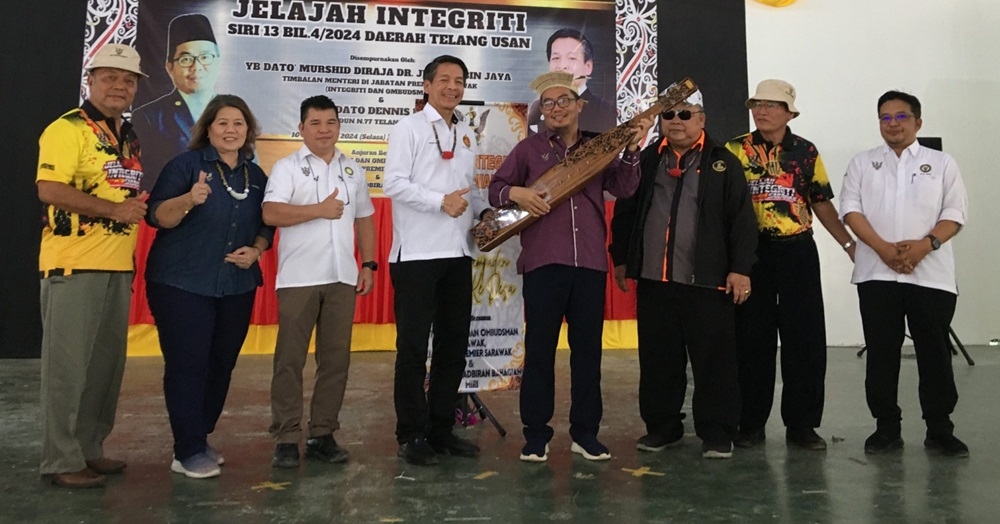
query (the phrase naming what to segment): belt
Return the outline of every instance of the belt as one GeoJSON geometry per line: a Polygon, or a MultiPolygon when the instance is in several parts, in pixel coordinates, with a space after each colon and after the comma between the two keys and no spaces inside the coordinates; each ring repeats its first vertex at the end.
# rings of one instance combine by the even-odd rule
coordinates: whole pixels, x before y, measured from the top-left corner
{"type": "Polygon", "coordinates": [[[808,240],[813,237],[813,230],[808,228],[805,232],[793,235],[785,236],[780,236],[760,235],[759,240],[760,243],[787,244],[792,244],[808,240]]]}
{"type": "Polygon", "coordinates": [[[76,269],[55,268],[45,271],[39,271],[39,278],[43,279],[56,276],[66,276],[74,274],[93,273],[130,273],[133,271],[113,270],[76,269]]]}

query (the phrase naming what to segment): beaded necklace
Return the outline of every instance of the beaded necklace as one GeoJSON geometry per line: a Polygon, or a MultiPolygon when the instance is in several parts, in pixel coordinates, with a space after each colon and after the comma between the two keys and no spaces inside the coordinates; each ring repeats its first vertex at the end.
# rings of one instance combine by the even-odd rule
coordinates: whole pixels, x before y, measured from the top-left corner
{"type": "Polygon", "coordinates": [[[220,175],[220,178],[226,190],[232,198],[241,201],[247,198],[249,193],[249,180],[248,169],[245,163],[243,167],[244,177],[244,189],[242,192],[238,193],[230,186],[225,177],[224,172],[220,163],[216,162],[217,169],[220,175]]]}
{"type": "Polygon", "coordinates": [[[453,139],[453,143],[450,151],[443,151],[436,128],[432,123],[432,128],[435,138],[437,147],[439,151],[441,158],[448,160],[454,158],[454,152],[456,148],[457,144],[457,134],[456,130],[454,126],[452,127],[453,139]]]}

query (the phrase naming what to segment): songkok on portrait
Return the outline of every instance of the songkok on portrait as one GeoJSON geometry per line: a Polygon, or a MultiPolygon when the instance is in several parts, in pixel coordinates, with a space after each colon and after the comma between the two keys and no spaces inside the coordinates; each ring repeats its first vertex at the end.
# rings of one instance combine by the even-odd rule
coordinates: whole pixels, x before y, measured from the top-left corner
{"type": "Polygon", "coordinates": [[[181,44],[192,41],[209,41],[213,43],[217,43],[212,27],[207,17],[201,14],[186,14],[175,17],[170,23],[168,29],[168,39],[167,43],[168,55],[167,59],[169,60],[173,58],[176,51],[176,47],[181,44]]]}

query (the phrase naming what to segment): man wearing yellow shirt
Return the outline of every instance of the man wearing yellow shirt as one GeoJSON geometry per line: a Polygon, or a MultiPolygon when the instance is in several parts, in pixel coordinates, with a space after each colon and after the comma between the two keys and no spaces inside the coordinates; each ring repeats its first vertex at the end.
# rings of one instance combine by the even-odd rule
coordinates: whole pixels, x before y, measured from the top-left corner
{"type": "Polygon", "coordinates": [[[36,181],[39,197],[45,207],[39,262],[43,329],[41,383],[42,455],[40,472],[57,485],[72,488],[98,487],[104,483],[104,475],[122,473],[125,462],[104,457],[103,442],[112,430],[125,361],[128,319],[137,224],[145,214],[144,194],[139,192],[142,175],[138,139],[122,115],[131,105],[141,73],[139,55],[132,47],[109,43],[100,49],[86,68],[89,97],[79,108],[67,112],[47,127],[39,141],[40,150],[36,181]]]}

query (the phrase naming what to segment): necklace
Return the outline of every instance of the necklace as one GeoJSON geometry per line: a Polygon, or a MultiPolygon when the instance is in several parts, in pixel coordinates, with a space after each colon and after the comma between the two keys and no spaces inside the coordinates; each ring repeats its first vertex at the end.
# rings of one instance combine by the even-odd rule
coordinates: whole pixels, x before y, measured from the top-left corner
{"type": "Polygon", "coordinates": [[[457,133],[455,127],[452,127],[453,137],[453,143],[450,151],[445,151],[442,149],[438,134],[436,128],[432,122],[432,128],[435,138],[437,147],[439,151],[441,158],[448,160],[454,158],[454,152],[456,148],[457,144],[457,133]]]}
{"type": "Polygon", "coordinates": [[[217,162],[216,165],[222,182],[226,190],[232,198],[241,201],[247,198],[249,193],[249,178],[247,166],[244,163],[244,189],[241,193],[237,193],[229,184],[226,180],[221,164],[217,162]]]}

